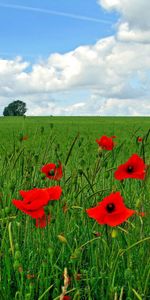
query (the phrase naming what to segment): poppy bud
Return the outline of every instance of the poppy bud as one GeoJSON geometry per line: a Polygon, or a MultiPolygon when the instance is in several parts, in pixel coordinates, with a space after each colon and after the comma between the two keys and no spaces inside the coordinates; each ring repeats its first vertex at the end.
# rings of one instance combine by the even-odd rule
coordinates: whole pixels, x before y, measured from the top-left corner
{"type": "Polygon", "coordinates": [[[111,237],[114,238],[116,238],[118,234],[117,230],[113,229],[111,233],[111,237]]]}
{"type": "Polygon", "coordinates": [[[15,253],[15,257],[14,255],[15,260],[19,260],[21,257],[21,252],[17,250],[15,253]]]}
{"type": "Polygon", "coordinates": [[[67,243],[67,239],[62,235],[57,235],[58,239],[63,243],[67,243]]]}
{"type": "Polygon", "coordinates": [[[98,152],[99,157],[103,156],[102,155],[103,150],[99,145],[98,152]]]}
{"type": "Polygon", "coordinates": [[[75,249],[75,250],[71,256],[70,258],[72,259],[76,259],[80,256],[81,252],[81,249],[75,249]]]}
{"type": "Polygon", "coordinates": [[[40,176],[43,181],[46,177],[44,173],[41,173],[40,176]]]}
{"type": "Polygon", "coordinates": [[[7,216],[10,212],[10,207],[5,207],[4,211],[5,209],[5,213],[7,216]]]}
{"type": "Polygon", "coordinates": [[[104,175],[106,179],[108,179],[110,175],[110,173],[109,172],[105,172],[104,175]]]}
{"type": "Polygon", "coordinates": [[[136,202],[135,206],[136,208],[137,209],[141,207],[141,200],[139,198],[136,202]]]}
{"type": "Polygon", "coordinates": [[[54,253],[53,248],[49,247],[48,250],[48,252],[49,256],[53,256],[53,251],[54,253]]]}
{"type": "Polygon", "coordinates": [[[18,250],[19,248],[19,244],[17,242],[15,245],[15,249],[18,250]]]}
{"type": "Polygon", "coordinates": [[[16,260],[15,259],[13,266],[16,271],[21,265],[20,261],[16,260]]]}
{"type": "Polygon", "coordinates": [[[21,223],[20,222],[16,222],[17,227],[20,227],[21,225],[21,223]]]}

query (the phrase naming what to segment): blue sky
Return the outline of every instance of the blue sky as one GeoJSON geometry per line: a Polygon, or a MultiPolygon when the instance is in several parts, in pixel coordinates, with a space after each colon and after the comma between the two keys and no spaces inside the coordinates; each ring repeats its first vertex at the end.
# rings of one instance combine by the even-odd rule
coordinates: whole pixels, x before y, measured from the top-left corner
{"type": "Polygon", "coordinates": [[[133,116],[150,115],[150,62],[149,58],[150,48],[150,20],[149,16],[150,6],[150,1],[146,0],[69,0],[19,0],[2,0],[0,4],[0,115],[2,115],[4,107],[14,100],[19,99],[26,102],[28,110],[27,115],[117,115],[128,115],[133,116]]]}
{"type": "Polygon", "coordinates": [[[91,44],[95,43],[98,39],[112,34],[115,30],[114,24],[115,24],[117,18],[115,13],[108,13],[97,4],[95,0],[89,0],[85,1],[77,0],[70,1],[64,0],[53,0],[38,1],[40,0],[12,1],[7,2],[8,1],[0,2],[0,52],[5,58],[20,55],[31,60],[35,60],[38,56],[47,57],[50,53],[57,52],[63,53],[71,50],[81,45],[91,44]],[[93,21],[89,20],[77,19],[81,16],[89,18],[93,18],[93,21]],[[67,15],[58,15],[62,12],[67,15]],[[73,15],[76,17],[66,16],[69,15],[73,15]],[[33,10],[29,10],[31,6],[33,10]],[[39,8],[39,12],[35,10],[39,8]]]}

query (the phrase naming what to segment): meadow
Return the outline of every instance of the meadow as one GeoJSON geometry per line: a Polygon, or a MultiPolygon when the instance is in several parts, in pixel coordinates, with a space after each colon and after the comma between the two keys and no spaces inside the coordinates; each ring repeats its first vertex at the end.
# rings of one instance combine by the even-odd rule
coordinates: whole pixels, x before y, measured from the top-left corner
{"type": "Polygon", "coordinates": [[[0,254],[1,258],[0,299],[17,300],[60,300],[64,299],[79,300],[150,300],[150,177],[150,118],[145,117],[51,117],[0,117],[0,203],[1,207],[0,218],[1,227],[0,231],[1,245],[0,254]],[[59,200],[50,202],[44,209],[47,216],[47,224],[44,228],[36,227],[34,218],[15,207],[12,202],[13,199],[21,199],[20,190],[26,191],[36,188],[43,189],[57,185],[63,190],[59,200]],[[120,192],[127,207],[136,211],[131,217],[117,226],[101,225],[87,214],[86,209],[94,207],[107,196],[118,191],[120,192]],[[116,180],[114,176],[115,171],[119,165],[125,163],[134,153],[138,154],[143,160],[147,166],[144,180],[129,178],[122,180],[116,180]],[[52,180],[44,176],[41,170],[42,166],[52,162],[56,164],[61,161],[64,174],[60,180],[52,180]],[[117,136],[114,140],[115,145],[112,151],[102,150],[95,141],[104,135],[109,136],[117,136]],[[141,141],[137,140],[141,136],[141,141]]]}

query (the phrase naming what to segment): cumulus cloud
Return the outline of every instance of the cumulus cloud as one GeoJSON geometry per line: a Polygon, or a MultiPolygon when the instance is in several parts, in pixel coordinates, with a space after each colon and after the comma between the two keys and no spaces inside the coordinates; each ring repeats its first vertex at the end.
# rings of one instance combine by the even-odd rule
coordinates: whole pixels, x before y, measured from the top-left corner
{"type": "Polygon", "coordinates": [[[140,43],[146,42],[150,42],[150,19],[149,15],[150,9],[150,1],[148,0],[131,0],[133,1],[127,0],[98,0],[98,3],[104,8],[109,11],[115,10],[116,11],[120,14],[120,21],[118,24],[118,37],[120,40],[131,41],[142,42],[140,43]]]}
{"type": "Polygon", "coordinates": [[[141,116],[139,115],[147,116],[148,114],[148,110],[150,113],[150,104],[148,99],[145,100],[145,99],[136,99],[137,100],[129,99],[122,99],[120,102],[120,99],[109,98],[104,102],[99,111],[99,114],[102,115],[107,115],[111,116],[115,115],[118,116],[122,115],[135,116],[141,116]]]}
{"type": "Polygon", "coordinates": [[[29,109],[27,114],[34,115],[47,115],[51,114],[62,115],[100,115],[150,115],[150,107],[149,103],[150,93],[149,87],[150,83],[150,62],[149,58],[150,48],[150,22],[148,10],[150,6],[149,0],[135,0],[131,1],[127,0],[99,0],[99,4],[108,10],[116,10],[120,15],[116,35],[104,38],[100,40],[94,45],[81,46],[65,54],[53,53],[46,60],[40,61],[33,65],[19,57],[13,60],[8,60],[0,59],[0,108],[2,113],[2,106],[8,104],[12,98],[25,100],[29,109]],[[82,95],[76,99],[77,93],[82,95]],[[88,92],[86,96],[82,92],[84,91],[88,92]]]}

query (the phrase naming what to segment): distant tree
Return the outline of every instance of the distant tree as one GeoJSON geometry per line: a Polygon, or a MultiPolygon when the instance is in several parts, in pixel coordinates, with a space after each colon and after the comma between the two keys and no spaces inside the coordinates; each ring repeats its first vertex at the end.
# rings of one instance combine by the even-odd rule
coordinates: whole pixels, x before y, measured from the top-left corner
{"type": "Polygon", "coordinates": [[[6,116],[24,116],[25,112],[27,111],[26,104],[25,102],[24,104],[24,102],[20,100],[15,100],[17,101],[14,101],[8,105],[8,106],[4,108],[3,115],[6,116]]]}

